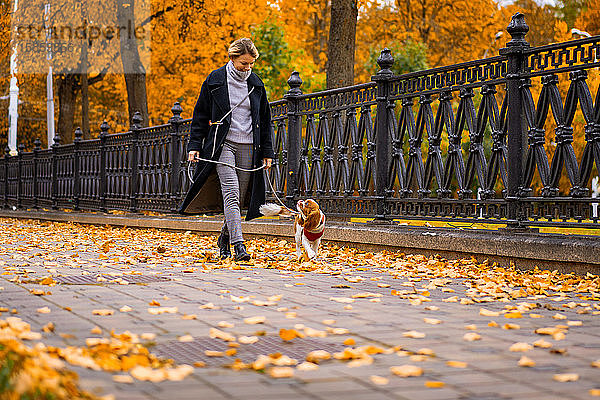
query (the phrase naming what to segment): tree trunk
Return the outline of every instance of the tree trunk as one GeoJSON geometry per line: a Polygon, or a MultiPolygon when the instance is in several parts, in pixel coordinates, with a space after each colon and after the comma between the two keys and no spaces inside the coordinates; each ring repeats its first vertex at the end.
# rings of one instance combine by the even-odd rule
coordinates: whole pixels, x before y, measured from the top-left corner
{"type": "Polygon", "coordinates": [[[327,89],[352,85],[354,82],[354,59],[356,28],[358,9],[356,0],[332,0],[331,5],[331,17],[328,47],[327,76],[327,89]]]}
{"type": "Polygon", "coordinates": [[[135,112],[139,111],[142,117],[142,126],[148,126],[148,113],[146,83],[146,72],[139,55],[136,38],[133,33],[134,27],[134,0],[119,0],[118,9],[117,13],[119,26],[128,27],[128,29],[123,31],[120,36],[120,48],[128,99],[128,110],[130,123],[135,112]]]}
{"type": "Polygon", "coordinates": [[[62,144],[73,143],[73,132],[76,95],[77,89],[76,74],[57,74],[58,86],[59,109],[58,126],[58,132],[60,136],[62,144]]]}

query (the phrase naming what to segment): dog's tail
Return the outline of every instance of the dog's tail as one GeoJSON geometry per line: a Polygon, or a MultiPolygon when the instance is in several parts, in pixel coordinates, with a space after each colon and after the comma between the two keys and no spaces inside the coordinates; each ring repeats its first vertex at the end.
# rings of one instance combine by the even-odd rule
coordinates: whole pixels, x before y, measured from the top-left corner
{"type": "Polygon", "coordinates": [[[260,213],[264,215],[265,216],[280,216],[289,217],[293,215],[285,208],[281,206],[274,203],[268,203],[261,205],[259,208],[260,213]]]}

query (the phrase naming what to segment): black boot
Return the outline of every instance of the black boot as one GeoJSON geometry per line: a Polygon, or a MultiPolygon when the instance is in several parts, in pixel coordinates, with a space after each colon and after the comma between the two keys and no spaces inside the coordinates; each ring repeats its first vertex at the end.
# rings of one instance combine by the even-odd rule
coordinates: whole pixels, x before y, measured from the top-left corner
{"type": "Polygon", "coordinates": [[[234,244],[235,257],[235,261],[247,261],[251,258],[249,254],[247,253],[246,248],[243,242],[239,242],[239,243],[234,244]]]}
{"type": "Polygon", "coordinates": [[[231,257],[230,243],[229,242],[230,238],[227,230],[223,230],[225,231],[222,231],[218,238],[217,243],[219,250],[220,258],[223,259],[230,257],[231,257]]]}

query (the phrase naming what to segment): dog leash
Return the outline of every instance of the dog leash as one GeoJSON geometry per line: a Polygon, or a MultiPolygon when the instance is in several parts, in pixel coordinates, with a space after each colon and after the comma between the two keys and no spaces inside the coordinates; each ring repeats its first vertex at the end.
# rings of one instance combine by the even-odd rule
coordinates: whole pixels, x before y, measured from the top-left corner
{"type": "MultiPolygon", "coordinates": [[[[236,170],[244,172],[255,172],[265,168],[264,164],[258,168],[250,169],[241,168],[234,165],[219,161],[212,160],[196,157],[195,160],[218,164],[230,167],[236,170]]],[[[292,210],[286,206],[277,194],[267,174],[267,179],[266,179],[269,184],[271,191],[278,203],[292,214],[295,215],[299,214],[302,215],[300,212],[292,210]]],[[[192,162],[188,160],[188,166],[187,170],[188,174],[188,178],[192,184],[194,183],[193,176],[191,170],[192,162]]]]}

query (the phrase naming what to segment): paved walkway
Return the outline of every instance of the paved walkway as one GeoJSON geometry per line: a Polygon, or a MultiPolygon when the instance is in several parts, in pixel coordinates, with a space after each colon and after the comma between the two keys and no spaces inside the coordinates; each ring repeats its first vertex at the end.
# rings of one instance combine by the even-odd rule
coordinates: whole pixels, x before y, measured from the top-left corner
{"type": "MultiPolygon", "coordinates": [[[[110,373],[73,366],[83,387],[99,395],[113,394],[117,399],[421,399],[587,399],[600,388],[600,369],[591,365],[600,359],[600,278],[590,275],[586,279],[543,272],[516,272],[473,263],[384,252],[370,253],[324,245],[319,262],[298,264],[293,258],[293,246],[283,241],[254,240],[247,243],[254,260],[244,266],[216,260],[216,237],[156,231],[0,219],[0,308],[13,310],[36,331],[52,321],[55,332],[43,333],[42,343],[55,346],[85,346],[87,337],[109,337],[110,331],[155,334],[148,347],[150,351],[182,363],[206,363],[182,381],[116,383],[110,373]],[[250,364],[260,354],[282,353],[302,363],[311,350],[326,350],[331,354],[367,345],[357,361],[331,359],[320,363],[314,371],[309,363],[293,369],[293,377],[273,378],[269,374],[288,370],[235,370],[221,366],[238,359],[250,364]],[[205,352],[231,349],[224,340],[208,338],[211,327],[236,336],[258,337],[255,344],[240,344],[234,357],[208,357],[205,352]],[[305,335],[286,343],[278,336],[282,327],[305,335]],[[420,376],[400,377],[407,368],[392,368],[411,364],[420,376]],[[39,284],[46,275],[60,284],[48,285],[39,284]],[[111,310],[113,315],[94,315],[93,310],[111,310]],[[535,333],[538,328],[547,328],[548,336],[535,333]],[[34,290],[44,291],[45,295],[33,295],[34,290]]],[[[348,350],[342,358],[348,358],[357,351],[348,350]]]]}

